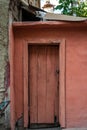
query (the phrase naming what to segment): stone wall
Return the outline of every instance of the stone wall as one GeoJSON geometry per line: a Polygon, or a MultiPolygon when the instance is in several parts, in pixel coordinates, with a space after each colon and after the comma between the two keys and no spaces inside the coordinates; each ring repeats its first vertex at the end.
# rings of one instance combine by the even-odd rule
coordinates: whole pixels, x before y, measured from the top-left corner
{"type": "MultiPolygon", "coordinates": [[[[4,100],[5,100],[6,91],[7,87],[6,89],[8,82],[9,81],[5,82],[5,79],[7,79],[6,70],[7,72],[6,68],[8,65],[7,66],[8,62],[8,12],[9,4],[9,0],[0,0],[0,102],[4,100]]],[[[0,125],[3,124],[4,124],[4,116],[0,117],[0,125]]]]}
{"type": "MultiPolygon", "coordinates": [[[[8,15],[12,13],[11,21],[18,21],[18,13],[17,4],[17,0],[0,0],[0,102],[10,100],[10,71],[9,58],[8,54],[9,38],[9,19],[10,15],[8,15]]],[[[0,117],[0,127],[1,125],[6,127],[6,128],[10,127],[10,104],[6,109],[3,115],[3,116],[0,117]]]]}
{"type": "Polygon", "coordinates": [[[0,0],[0,103],[4,98],[4,94],[3,94],[5,90],[4,82],[5,76],[5,69],[8,59],[8,14],[9,0],[0,0]]]}

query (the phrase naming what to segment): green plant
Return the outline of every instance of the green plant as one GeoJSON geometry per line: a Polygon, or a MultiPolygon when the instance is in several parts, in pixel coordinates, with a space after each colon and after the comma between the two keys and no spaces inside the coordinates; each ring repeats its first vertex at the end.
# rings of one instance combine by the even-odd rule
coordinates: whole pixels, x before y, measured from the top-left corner
{"type": "Polygon", "coordinates": [[[57,10],[61,10],[61,13],[67,15],[74,15],[83,17],[87,17],[87,2],[79,2],[79,0],[59,0],[59,5],[57,5],[55,9],[57,10]]]}
{"type": "Polygon", "coordinates": [[[74,11],[77,17],[78,16],[87,17],[87,3],[85,2],[81,2],[78,6],[77,8],[73,8],[74,11]]]}

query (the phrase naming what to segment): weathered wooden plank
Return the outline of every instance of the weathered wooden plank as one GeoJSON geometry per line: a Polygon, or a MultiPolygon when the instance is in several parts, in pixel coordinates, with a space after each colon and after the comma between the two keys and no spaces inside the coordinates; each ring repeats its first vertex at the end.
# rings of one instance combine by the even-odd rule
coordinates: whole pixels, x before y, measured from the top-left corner
{"type": "Polygon", "coordinates": [[[54,65],[55,67],[54,62],[55,57],[54,59],[55,53],[55,52],[54,48],[50,46],[50,47],[47,48],[47,88],[46,103],[46,122],[49,123],[54,123],[54,109],[55,105],[54,107],[55,103],[54,105],[55,97],[55,86],[56,88],[55,84],[56,86],[55,81],[55,68],[54,65]]]}
{"type": "Polygon", "coordinates": [[[38,74],[37,69],[37,54],[38,52],[37,47],[35,47],[31,46],[30,48],[29,46],[29,56],[30,54],[29,59],[30,59],[29,62],[30,60],[29,65],[30,63],[29,70],[30,74],[29,77],[29,81],[30,95],[30,123],[37,123],[37,115],[38,117],[37,112],[38,114],[37,107],[37,72],[38,74]]]}
{"type": "Polygon", "coordinates": [[[55,58],[54,62],[55,66],[54,65],[55,69],[55,114],[54,112],[55,118],[55,122],[58,122],[59,120],[59,46],[55,46],[55,53],[54,60],[55,58]]]}
{"type": "Polygon", "coordinates": [[[38,84],[38,89],[37,87],[38,91],[38,123],[46,123],[46,48],[42,46],[42,47],[37,48],[39,49],[38,58],[38,82],[37,80],[38,84]]]}
{"type": "Polygon", "coordinates": [[[54,123],[54,117],[56,116],[58,122],[58,103],[59,105],[58,98],[58,79],[59,77],[56,71],[57,70],[58,70],[59,59],[58,58],[59,54],[58,56],[59,51],[57,46],[33,46],[31,47],[30,48],[29,55],[30,63],[29,61],[30,66],[30,70],[29,68],[30,74],[30,79],[29,83],[30,89],[30,123],[54,123]]]}

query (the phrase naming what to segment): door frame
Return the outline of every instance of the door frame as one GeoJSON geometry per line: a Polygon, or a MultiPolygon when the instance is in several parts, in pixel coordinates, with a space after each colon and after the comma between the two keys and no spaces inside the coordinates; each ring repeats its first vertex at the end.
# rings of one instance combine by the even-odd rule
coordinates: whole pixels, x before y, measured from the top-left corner
{"type": "Polygon", "coordinates": [[[65,94],[66,96],[65,91],[65,53],[66,55],[65,50],[66,46],[64,38],[63,40],[55,41],[47,40],[43,39],[45,40],[33,40],[25,41],[25,39],[23,43],[24,52],[23,50],[24,54],[23,56],[24,62],[23,60],[24,68],[24,127],[27,127],[28,126],[29,118],[29,109],[28,102],[29,98],[28,93],[28,46],[31,45],[58,45],[59,47],[59,70],[60,70],[59,74],[60,72],[59,77],[59,121],[62,128],[65,128],[66,126],[66,99],[65,94]]]}

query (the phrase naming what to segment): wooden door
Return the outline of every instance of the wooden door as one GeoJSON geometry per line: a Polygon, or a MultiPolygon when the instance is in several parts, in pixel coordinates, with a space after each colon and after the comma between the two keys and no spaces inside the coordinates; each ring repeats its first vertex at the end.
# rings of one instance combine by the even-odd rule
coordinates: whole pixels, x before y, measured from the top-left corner
{"type": "Polygon", "coordinates": [[[56,45],[33,45],[29,46],[29,99],[30,121],[30,125],[35,124],[41,125],[45,125],[45,126],[49,124],[49,125],[54,124],[54,125],[58,123],[59,119],[59,106],[58,108],[59,102],[59,47],[56,45]]]}

